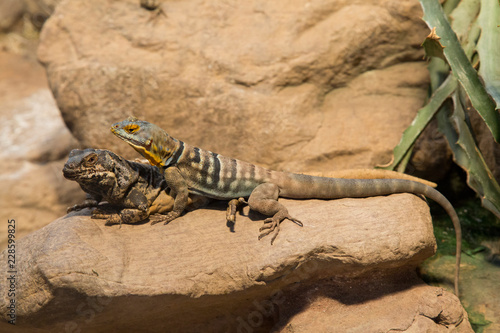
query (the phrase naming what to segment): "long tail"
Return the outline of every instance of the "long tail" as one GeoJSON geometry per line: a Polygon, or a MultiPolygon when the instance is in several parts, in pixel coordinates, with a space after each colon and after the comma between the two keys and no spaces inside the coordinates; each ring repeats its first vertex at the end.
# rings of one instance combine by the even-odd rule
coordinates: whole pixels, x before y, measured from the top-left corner
{"type": "Polygon", "coordinates": [[[459,219],[451,203],[438,191],[424,184],[408,180],[396,179],[348,179],[317,177],[299,174],[277,173],[274,179],[280,188],[280,196],[283,197],[299,199],[309,199],[314,198],[321,199],[354,198],[367,197],[385,195],[400,193],[410,193],[418,195],[423,195],[433,200],[443,207],[451,219],[455,230],[456,238],[456,256],[455,277],[454,284],[455,294],[459,296],[459,289],[458,285],[461,256],[461,243],[462,233],[459,219]]]}

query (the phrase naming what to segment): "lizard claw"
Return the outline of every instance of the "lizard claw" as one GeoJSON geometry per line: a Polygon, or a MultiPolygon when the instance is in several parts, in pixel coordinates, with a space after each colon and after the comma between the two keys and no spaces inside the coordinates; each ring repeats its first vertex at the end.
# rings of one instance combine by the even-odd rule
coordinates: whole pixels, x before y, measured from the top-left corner
{"type": "Polygon", "coordinates": [[[277,216],[275,215],[274,217],[265,219],[264,224],[259,230],[261,233],[258,238],[259,240],[273,232],[274,232],[274,234],[271,240],[271,244],[272,246],[279,233],[280,229],[280,224],[286,219],[287,219],[293,222],[302,227],[303,227],[303,223],[299,220],[294,218],[287,214],[287,215],[283,217],[277,216]]]}
{"type": "Polygon", "coordinates": [[[75,206],[68,207],[66,211],[67,213],[68,214],[73,211],[77,210],[77,205],[73,205],[75,206]]]}
{"type": "Polygon", "coordinates": [[[175,219],[180,216],[180,213],[172,211],[167,214],[161,217],[160,217],[154,221],[151,222],[151,225],[158,224],[156,223],[164,222],[164,226],[165,225],[169,223],[175,219]]]}
{"type": "Polygon", "coordinates": [[[261,233],[258,238],[259,240],[276,230],[271,240],[271,245],[273,244],[278,234],[280,229],[279,226],[280,222],[279,219],[272,218],[268,218],[263,221],[265,223],[264,224],[259,230],[261,233]]]}
{"type": "Polygon", "coordinates": [[[108,226],[114,225],[116,224],[120,224],[120,228],[121,226],[122,220],[119,214],[111,214],[105,217],[101,217],[97,215],[93,215],[92,218],[107,218],[105,225],[108,226]]]}
{"type": "Polygon", "coordinates": [[[299,220],[291,217],[292,216],[288,216],[285,218],[293,222],[298,225],[298,226],[303,227],[303,223],[299,220]]]}
{"type": "Polygon", "coordinates": [[[91,218],[96,219],[106,219],[112,214],[107,213],[103,210],[99,208],[96,208],[92,211],[91,218]]]}

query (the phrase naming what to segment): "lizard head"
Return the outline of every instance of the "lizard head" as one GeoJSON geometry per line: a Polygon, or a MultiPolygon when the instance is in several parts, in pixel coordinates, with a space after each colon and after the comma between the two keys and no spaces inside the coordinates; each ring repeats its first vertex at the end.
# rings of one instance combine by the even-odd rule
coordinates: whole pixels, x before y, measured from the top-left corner
{"type": "Polygon", "coordinates": [[[64,166],[63,171],[64,177],[70,180],[76,181],[85,192],[96,194],[105,198],[109,203],[109,200],[117,200],[124,196],[132,185],[135,184],[139,176],[139,172],[131,166],[130,162],[108,150],[88,148],[83,150],[75,149],[70,152],[68,160],[64,166]]]}
{"type": "Polygon", "coordinates": [[[171,137],[161,128],[149,122],[140,120],[134,117],[130,117],[125,120],[114,124],[111,127],[111,132],[122,140],[126,142],[147,159],[148,159],[151,164],[159,167],[166,166],[165,161],[176,152],[179,146],[179,141],[171,137]]]}
{"type": "Polygon", "coordinates": [[[106,151],[89,148],[84,150],[75,149],[70,152],[68,160],[65,164],[63,170],[63,174],[65,178],[79,182],[92,181],[99,181],[109,176],[110,171],[109,162],[106,158],[106,151]]]}

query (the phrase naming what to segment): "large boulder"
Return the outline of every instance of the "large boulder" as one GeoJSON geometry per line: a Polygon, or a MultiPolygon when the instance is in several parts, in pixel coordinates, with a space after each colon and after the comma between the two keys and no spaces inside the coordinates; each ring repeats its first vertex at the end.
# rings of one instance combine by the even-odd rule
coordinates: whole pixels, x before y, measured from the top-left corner
{"type": "Polygon", "coordinates": [[[140,7],[139,0],[111,1],[62,1],[42,30],[38,56],[46,67],[50,85],[66,124],[84,146],[110,149],[128,158],[137,156],[135,152],[109,132],[110,125],[132,114],[161,126],[172,135],[193,145],[270,167],[298,171],[321,171],[372,166],[388,162],[392,150],[424,101],[427,93],[428,76],[420,45],[429,31],[420,18],[422,14],[418,1],[374,0],[359,2],[319,0],[279,1],[246,1],[232,4],[218,0],[209,2],[194,0],[161,2],[156,12],[140,7]]]}
{"type": "MultiPolygon", "coordinates": [[[[2,140],[0,140],[0,183],[0,218],[3,222],[14,218],[18,223],[17,236],[20,237],[49,223],[65,214],[67,207],[84,198],[84,194],[76,183],[65,180],[61,171],[70,149],[77,146],[77,142],[65,126],[47,83],[43,67],[29,58],[23,58],[16,55],[0,51],[0,72],[2,76],[0,83],[0,122],[2,126],[2,140]]],[[[7,228],[0,228],[0,249],[4,249],[7,241],[7,228]]]]}
{"type": "MultiPolygon", "coordinates": [[[[222,332],[267,332],[272,329],[284,332],[338,331],[367,332],[398,330],[402,331],[471,332],[466,313],[454,295],[439,288],[425,286],[415,273],[416,266],[435,252],[436,246],[428,206],[421,198],[407,193],[389,196],[360,199],[281,201],[288,207],[291,214],[305,222],[302,228],[288,221],[282,224],[281,232],[272,246],[269,237],[257,240],[262,217],[245,208],[233,227],[225,224],[225,203],[192,211],[166,225],[148,223],[107,227],[103,221],[90,219],[88,209],[72,213],[17,241],[15,267],[8,267],[7,250],[0,257],[0,269],[5,272],[14,270],[16,308],[8,309],[12,297],[8,296],[9,280],[3,279],[0,285],[0,312],[3,319],[0,327],[8,327],[9,313],[15,313],[17,327],[26,330],[37,328],[41,332],[67,331],[72,332],[222,332]]],[[[449,266],[451,280],[453,268],[449,266]]]]}

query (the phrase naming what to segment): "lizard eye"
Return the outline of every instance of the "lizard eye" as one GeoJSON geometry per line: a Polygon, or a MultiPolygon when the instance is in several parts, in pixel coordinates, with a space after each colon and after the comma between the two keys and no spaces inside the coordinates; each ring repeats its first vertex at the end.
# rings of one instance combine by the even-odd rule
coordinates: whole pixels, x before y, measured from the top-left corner
{"type": "Polygon", "coordinates": [[[134,124],[129,124],[124,127],[124,129],[127,133],[131,134],[137,131],[140,127],[138,125],[134,124]]]}
{"type": "Polygon", "coordinates": [[[88,157],[86,161],[86,165],[89,166],[94,165],[97,161],[97,156],[94,154],[88,157]]]}

